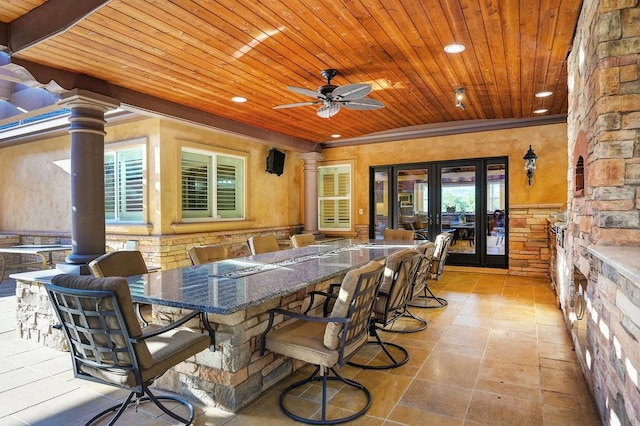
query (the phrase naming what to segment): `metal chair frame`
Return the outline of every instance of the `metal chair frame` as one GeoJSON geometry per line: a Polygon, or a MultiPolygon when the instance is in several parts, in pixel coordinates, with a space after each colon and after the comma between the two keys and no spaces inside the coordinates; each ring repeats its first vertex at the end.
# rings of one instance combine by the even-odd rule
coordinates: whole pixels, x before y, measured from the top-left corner
{"type": "MultiPolygon", "coordinates": [[[[275,315],[280,314],[297,320],[330,323],[343,323],[338,351],[338,363],[334,366],[328,367],[316,365],[314,371],[307,377],[290,385],[281,392],[279,400],[279,405],[284,414],[297,421],[310,424],[326,425],[344,423],[355,419],[363,415],[371,407],[371,393],[365,386],[355,381],[344,377],[337,372],[336,366],[343,366],[357,351],[345,356],[344,349],[352,342],[362,337],[362,333],[356,334],[347,339],[350,329],[367,331],[368,327],[366,323],[370,320],[383,269],[381,268],[370,272],[361,274],[358,281],[347,315],[343,317],[314,316],[278,309],[269,310],[269,320],[267,328],[260,337],[261,346],[260,355],[264,355],[267,335],[273,326],[275,315]],[[335,419],[327,419],[327,390],[329,381],[339,381],[362,392],[365,398],[364,406],[356,412],[350,415],[335,419]],[[321,382],[322,386],[321,419],[315,419],[304,417],[293,412],[285,404],[286,397],[293,391],[305,385],[317,381],[321,382]],[[362,313],[354,317],[354,313],[359,310],[362,313]]],[[[322,292],[312,292],[312,294],[325,296],[324,311],[328,311],[331,301],[335,300],[337,294],[322,292]]]]}
{"type": "Polygon", "coordinates": [[[108,413],[115,411],[117,412],[108,425],[113,425],[120,417],[129,405],[147,401],[151,401],[165,413],[174,419],[188,425],[192,423],[194,418],[194,407],[186,399],[174,396],[155,396],[148,387],[157,377],[143,382],[134,345],[151,337],[156,336],[182,325],[202,313],[194,312],[169,325],[135,338],[129,335],[121,308],[114,291],[104,290],[78,290],[46,283],[45,287],[60,322],[55,328],[61,328],[69,343],[75,377],[90,381],[122,388],[131,391],[124,402],[117,403],[102,411],[89,420],[85,425],[90,425],[108,413]],[[101,380],[82,371],[83,366],[97,369],[131,371],[135,377],[135,385],[130,387],[101,380]],[[184,418],[169,410],[160,400],[174,401],[186,407],[189,411],[189,418],[184,418]],[[100,322],[101,328],[94,328],[88,324],[88,318],[95,318],[100,322]],[[116,319],[120,329],[115,329],[108,324],[116,319]],[[106,344],[101,344],[96,340],[104,340],[106,344]],[[108,300],[112,309],[106,308],[108,300]]]}
{"type": "Polygon", "coordinates": [[[365,369],[379,370],[397,368],[409,361],[409,353],[405,348],[395,343],[383,341],[377,331],[398,332],[391,328],[397,319],[408,316],[416,320],[421,324],[416,329],[412,329],[413,333],[427,328],[426,320],[416,317],[407,310],[407,304],[412,295],[411,291],[413,278],[420,259],[420,255],[417,251],[414,256],[399,262],[393,273],[393,277],[388,292],[379,292],[378,295],[386,297],[384,313],[380,319],[373,315],[369,327],[369,335],[375,340],[369,340],[367,344],[379,345],[389,362],[382,365],[373,365],[350,362],[348,364],[365,369]],[[394,348],[400,353],[400,357],[394,356],[388,348],[394,348]],[[394,299],[398,302],[392,305],[394,299]]]}

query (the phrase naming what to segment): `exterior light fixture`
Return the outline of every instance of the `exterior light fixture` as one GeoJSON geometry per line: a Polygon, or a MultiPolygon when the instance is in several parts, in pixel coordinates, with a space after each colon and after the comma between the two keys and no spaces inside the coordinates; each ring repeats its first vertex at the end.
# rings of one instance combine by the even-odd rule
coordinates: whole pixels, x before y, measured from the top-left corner
{"type": "Polygon", "coordinates": [[[532,185],[532,181],[536,167],[536,161],[538,157],[533,150],[531,145],[523,158],[525,161],[525,168],[524,168],[527,173],[528,181],[528,185],[530,186],[532,185]]]}
{"type": "Polygon", "coordinates": [[[462,102],[464,98],[465,90],[464,88],[457,88],[454,90],[455,96],[455,106],[463,110],[465,110],[466,109],[466,105],[462,102]]]}

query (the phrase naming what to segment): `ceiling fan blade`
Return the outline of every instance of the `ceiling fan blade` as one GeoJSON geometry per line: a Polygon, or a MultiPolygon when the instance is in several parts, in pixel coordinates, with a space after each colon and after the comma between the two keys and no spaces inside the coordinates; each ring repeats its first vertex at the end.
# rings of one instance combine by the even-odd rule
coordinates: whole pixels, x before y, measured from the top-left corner
{"type": "Polygon", "coordinates": [[[321,99],[325,99],[325,96],[318,92],[309,89],[291,86],[287,86],[287,89],[296,93],[321,99]]]}
{"type": "Polygon", "coordinates": [[[360,83],[358,84],[350,84],[343,86],[341,86],[333,90],[332,94],[332,98],[335,100],[349,101],[361,98],[369,94],[372,90],[372,86],[369,84],[360,83]]]}
{"type": "Polygon", "coordinates": [[[331,102],[330,103],[326,103],[317,110],[317,115],[322,118],[329,118],[337,114],[340,109],[340,104],[331,102]]]}
{"type": "Polygon", "coordinates": [[[288,104],[281,105],[273,107],[273,109],[280,109],[297,107],[304,106],[314,105],[320,103],[320,101],[310,101],[306,102],[303,102],[288,104]]]}
{"type": "Polygon", "coordinates": [[[359,110],[372,110],[382,108],[384,107],[384,104],[377,100],[369,98],[360,99],[351,101],[342,102],[342,106],[350,109],[359,110]]]}

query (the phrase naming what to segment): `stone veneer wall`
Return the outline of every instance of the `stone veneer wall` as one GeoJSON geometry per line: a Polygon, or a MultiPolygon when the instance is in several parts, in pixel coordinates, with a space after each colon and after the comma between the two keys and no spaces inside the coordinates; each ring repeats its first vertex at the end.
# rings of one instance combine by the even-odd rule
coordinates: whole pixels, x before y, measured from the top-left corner
{"type": "Polygon", "coordinates": [[[549,224],[548,219],[552,213],[556,213],[561,206],[555,205],[511,205],[508,210],[508,222],[509,232],[508,236],[509,254],[509,274],[514,275],[543,276],[549,276],[550,244],[554,244],[549,240],[549,224]]]}
{"type": "MultiPolygon", "coordinates": [[[[187,251],[190,247],[198,245],[223,244],[229,246],[229,257],[239,257],[249,255],[248,247],[246,243],[247,239],[252,236],[275,234],[282,244],[283,248],[288,248],[289,235],[302,232],[302,225],[297,226],[266,228],[186,234],[177,234],[157,236],[153,235],[148,236],[108,234],[106,238],[106,251],[126,250],[128,241],[137,241],[138,248],[142,253],[148,266],[163,269],[172,269],[192,265],[187,251]]],[[[67,234],[39,233],[25,232],[18,235],[0,234],[0,246],[10,246],[22,244],[71,244],[71,237],[67,234]]],[[[65,259],[65,253],[54,253],[54,262],[64,263],[65,259]]],[[[10,272],[22,272],[19,268],[10,272]]],[[[19,255],[8,255],[16,257],[19,255]]],[[[15,259],[10,262],[15,263],[15,259]]]]}
{"type": "MultiPolygon", "coordinates": [[[[625,382],[624,369],[640,370],[639,333],[632,327],[620,327],[618,321],[625,316],[617,303],[612,277],[607,267],[588,253],[589,246],[640,246],[640,82],[638,69],[640,48],[640,8],[637,0],[594,0],[584,2],[571,54],[568,59],[569,105],[568,123],[569,185],[569,214],[565,250],[568,268],[576,267],[588,280],[587,296],[589,300],[586,349],[578,354],[582,365],[591,365],[584,370],[604,420],[607,424],[637,424],[640,418],[638,385],[625,382]],[[577,172],[578,155],[584,158],[585,191],[574,191],[581,181],[573,176],[577,172]],[[627,357],[629,364],[624,366],[617,361],[620,356],[627,357]]],[[[632,293],[640,292],[640,282],[629,284],[632,293]]],[[[640,300],[632,298],[635,312],[640,311],[640,300]]],[[[565,312],[568,328],[573,328],[569,312],[565,312]]],[[[574,284],[569,282],[569,291],[574,284]]]]}

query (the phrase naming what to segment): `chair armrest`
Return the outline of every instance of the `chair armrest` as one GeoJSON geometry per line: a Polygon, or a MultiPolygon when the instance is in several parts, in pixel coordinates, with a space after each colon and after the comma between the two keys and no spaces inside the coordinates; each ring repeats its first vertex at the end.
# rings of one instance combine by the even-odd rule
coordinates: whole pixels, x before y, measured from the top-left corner
{"type": "Polygon", "coordinates": [[[313,308],[315,308],[314,303],[315,294],[316,295],[324,296],[325,298],[323,306],[323,316],[327,316],[329,313],[329,302],[337,298],[338,293],[335,289],[339,289],[342,283],[334,283],[330,285],[328,291],[313,291],[309,293],[310,299],[309,305],[304,312],[305,315],[313,308]]]}
{"type": "Polygon", "coordinates": [[[190,320],[199,315],[203,315],[203,321],[205,324],[205,328],[208,330],[213,342],[215,341],[212,334],[213,331],[208,324],[205,314],[199,311],[194,311],[178,320],[167,325],[161,328],[157,329],[152,332],[144,332],[144,328],[142,335],[131,339],[132,343],[139,343],[145,339],[159,335],[183,325],[190,320]]]}

